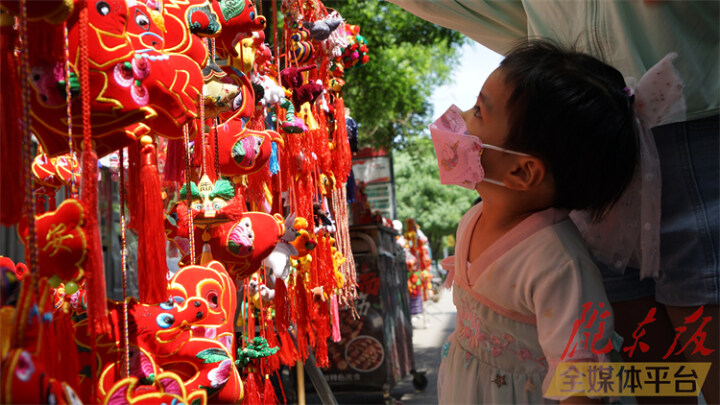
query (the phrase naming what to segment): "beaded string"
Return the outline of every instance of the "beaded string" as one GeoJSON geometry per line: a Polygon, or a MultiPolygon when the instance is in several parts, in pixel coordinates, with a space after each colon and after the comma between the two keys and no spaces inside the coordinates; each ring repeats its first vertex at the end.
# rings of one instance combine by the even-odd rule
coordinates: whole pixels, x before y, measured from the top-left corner
{"type": "Polygon", "coordinates": [[[200,151],[196,146],[195,153],[200,153],[202,161],[202,174],[207,174],[206,157],[205,151],[206,149],[206,142],[205,123],[204,92],[204,87],[203,92],[199,95],[199,99],[200,121],[199,126],[200,134],[199,132],[201,142],[200,143],[200,151]]]}
{"type": "MultiPolygon", "coordinates": [[[[279,50],[280,48],[278,38],[278,20],[277,5],[276,0],[272,0],[273,26],[272,24],[273,38],[273,42],[274,50],[273,54],[276,55],[275,61],[276,65],[276,70],[278,73],[278,80],[281,81],[279,76],[280,68],[280,55],[279,50]]],[[[279,83],[281,85],[283,84],[279,83]]]]}
{"type": "MultiPolygon", "coordinates": [[[[266,339],[268,333],[266,329],[265,316],[263,305],[263,297],[259,294],[260,288],[260,282],[265,282],[267,281],[264,276],[266,274],[264,263],[261,268],[258,272],[259,273],[262,272],[262,276],[258,274],[258,281],[259,309],[259,316],[258,320],[260,329],[258,332],[258,335],[266,339]]],[[[266,358],[258,358],[258,371],[263,378],[266,376],[264,371],[266,367],[266,358]]]]}
{"type": "Polygon", "coordinates": [[[184,124],[183,129],[184,141],[186,149],[185,175],[186,179],[186,194],[188,213],[188,234],[190,243],[190,257],[191,265],[195,265],[195,254],[194,231],[194,223],[192,211],[191,186],[191,157],[188,124],[184,124]]]}
{"type": "Polygon", "coordinates": [[[219,155],[218,136],[218,119],[217,117],[213,120],[214,146],[214,165],[215,175],[216,181],[220,179],[219,155]]]}
{"type": "Polygon", "coordinates": [[[70,170],[71,172],[70,187],[71,194],[73,198],[78,198],[78,195],[76,185],[76,175],[74,166],[72,163],[75,159],[74,145],[72,135],[72,102],[71,85],[70,81],[71,77],[71,73],[69,49],[69,38],[67,22],[64,22],[64,45],[65,67],[65,76],[66,81],[65,85],[66,97],[66,111],[68,126],[68,141],[70,161],[70,170]]]}
{"type": "Polygon", "coordinates": [[[121,259],[123,299],[124,337],[125,365],[125,377],[130,377],[130,354],[129,337],[127,287],[127,263],[126,259],[127,255],[126,232],[125,211],[126,198],[125,197],[125,179],[124,156],[124,147],[119,151],[120,167],[120,178],[119,183],[120,205],[121,241],[121,259]]]}
{"type": "MultiPolygon", "coordinates": [[[[217,133],[217,124],[220,117],[214,117],[212,120],[212,129],[214,136],[214,145],[210,147],[214,147],[214,164],[215,178],[216,180],[220,179],[219,162],[218,142],[217,133]]],[[[216,57],[216,45],[215,38],[208,38],[207,43],[210,55],[209,56],[211,61],[215,63],[216,57]]],[[[205,108],[201,107],[201,114],[204,114],[204,109],[205,108]]],[[[204,168],[206,171],[207,169],[205,166],[204,168]]]]}
{"type": "Polygon", "coordinates": [[[38,251],[36,231],[36,217],[35,194],[32,187],[33,183],[32,172],[32,135],[30,129],[32,125],[30,111],[31,94],[29,52],[27,20],[27,0],[21,0],[20,4],[21,10],[21,22],[20,26],[21,36],[21,50],[20,54],[22,66],[21,72],[22,88],[21,92],[23,121],[22,125],[23,135],[23,163],[26,167],[25,174],[25,204],[28,211],[28,238],[25,256],[29,266],[29,271],[37,276],[38,251]]]}

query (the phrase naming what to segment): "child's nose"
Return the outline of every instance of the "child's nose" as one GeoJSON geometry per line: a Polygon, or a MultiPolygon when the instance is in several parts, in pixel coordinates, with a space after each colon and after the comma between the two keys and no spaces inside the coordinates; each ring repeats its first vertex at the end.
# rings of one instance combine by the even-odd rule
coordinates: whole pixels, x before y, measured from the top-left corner
{"type": "Polygon", "coordinates": [[[465,111],[462,111],[460,115],[462,115],[461,116],[465,122],[466,126],[468,126],[470,122],[470,120],[473,115],[473,107],[465,111]]]}

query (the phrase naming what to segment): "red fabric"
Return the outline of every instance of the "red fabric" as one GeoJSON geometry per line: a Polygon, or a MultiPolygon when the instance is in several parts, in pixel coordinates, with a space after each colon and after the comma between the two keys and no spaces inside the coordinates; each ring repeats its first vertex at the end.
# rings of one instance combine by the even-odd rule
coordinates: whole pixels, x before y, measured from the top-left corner
{"type": "MultiPolygon", "coordinates": [[[[2,403],[45,403],[51,395],[61,401],[68,400],[60,379],[54,378],[59,375],[58,351],[53,352],[53,346],[58,347],[53,342],[54,329],[53,322],[46,321],[44,314],[52,314],[53,301],[45,281],[41,279],[36,281],[30,274],[20,285],[15,320],[10,330],[2,331],[12,335],[8,351],[2,360],[0,374],[0,383],[3,387],[2,396],[2,403]],[[39,313],[31,314],[33,306],[39,313]]],[[[72,380],[72,376],[62,375],[62,380],[72,380]]]]}
{"type": "Polygon", "coordinates": [[[283,141],[279,133],[271,130],[259,131],[245,128],[240,118],[236,118],[218,127],[218,148],[220,172],[225,176],[229,177],[254,173],[266,166],[272,152],[271,142],[276,142],[282,145],[283,141]]]}
{"type": "MultiPolygon", "coordinates": [[[[262,212],[245,212],[239,220],[208,226],[210,237],[208,244],[210,245],[213,258],[225,264],[229,273],[234,277],[242,279],[250,276],[259,269],[263,261],[273,250],[279,239],[284,233],[283,219],[278,215],[272,216],[262,212]]],[[[200,252],[204,243],[202,236],[205,230],[195,230],[195,244],[196,252],[200,252]]]]}
{"type": "Polygon", "coordinates": [[[224,55],[230,55],[237,57],[238,55],[234,48],[238,35],[242,33],[248,33],[254,31],[262,31],[265,27],[266,20],[264,16],[258,14],[252,1],[250,0],[238,0],[244,3],[242,6],[238,5],[237,9],[242,10],[240,14],[236,15],[229,13],[224,13],[219,2],[215,1],[211,2],[213,9],[218,16],[222,27],[221,33],[216,39],[216,45],[218,52],[224,55]]]}
{"type": "MultiPolygon", "coordinates": [[[[142,82],[142,76],[134,77],[132,71],[122,68],[124,62],[129,62],[133,60],[134,49],[127,35],[128,9],[123,0],[89,0],[75,5],[73,13],[67,21],[69,36],[70,60],[74,63],[79,60],[81,66],[87,62],[88,70],[73,64],[73,70],[77,72],[81,82],[86,79],[93,113],[90,119],[93,129],[93,137],[97,150],[103,153],[107,150],[106,144],[118,144],[118,139],[126,136],[123,128],[156,115],[154,111],[137,97],[139,87],[117,78],[130,74],[129,80],[136,79],[142,82]],[[84,12],[93,23],[91,30],[96,30],[90,35],[83,35],[79,31],[89,28],[80,23],[80,9],[84,12]],[[83,40],[87,42],[87,46],[82,52],[80,44],[83,40]],[[110,7],[97,7],[106,4],[110,7]]],[[[68,150],[66,114],[66,104],[62,98],[61,102],[48,104],[42,99],[43,91],[36,91],[32,98],[33,129],[44,149],[51,157],[68,150]]],[[[84,129],[82,108],[79,102],[72,102],[73,132],[75,139],[79,140],[84,129]]],[[[32,65],[40,68],[44,75],[51,74],[54,66],[42,62],[42,56],[34,53],[30,55],[32,65]]],[[[52,87],[45,87],[46,92],[60,92],[52,87]]]]}
{"type": "MultiPolygon", "coordinates": [[[[57,210],[46,213],[35,219],[35,225],[37,233],[38,255],[38,275],[42,277],[51,277],[56,274],[65,282],[79,278],[81,269],[85,268],[88,255],[89,242],[85,211],[81,202],[75,199],[69,199],[64,201],[57,210]]],[[[23,242],[27,247],[29,235],[28,221],[25,217],[18,226],[18,232],[23,242]]]]}
{"type": "MultiPolygon", "coordinates": [[[[94,32],[87,37],[88,43],[89,83],[92,111],[93,138],[97,153],[102,155],[128,144],[131,136],[141,135],[136,124],[143,120],[143,133],[151,126],[156,135],[177,139],[182,137],[182,125],[197,116],[197,107],[203,80],[200,65],[190,57],[182,54],[163,51],[164,32],[156,25],[151,13],[142,1],[129,8],[123,0],[88,0],[87,8],[94,32]]],[[[46,152],[53,157],[68,150],[65,100],[60,95],[53,72],[56,66],[38,53],[31,55],[31,61],[39,76],[32,99],[33,129],[46,152]]],[[[80,61],[79,13],[75,10],[68,20],[70,61],[80,61]]],[[[73,134],[77,141],[82,130],[82,111],[75,101],[72,105],[73,134]]],[[[52,29],[48,35],[41,36],[43,41],[62,44],[62,36],[52,29]]],[[[42,43],[38,38],[29,44],[35,49],[42,43]]],[[[168,35],[188,35],[182,32],[169,32],[168,35]]],[[[78,66],[73,66],[74,71],[79,71],[78,66]]]]}
{"type": "MultiPolygon", "coordinates": [[[[201,67],[205,66],[208,56],[208,51],[203,39],[198,35],[206,35],[213,36],[214,34],[209,32],[209,22],[216,21],[218,16],[210,10],[211,14],[205,24],[198,24],[192,30],[194,35],[187,35],[191,29],[188,25],[188,11],[207,4],[206,0],[191,0],[187,1],[179,0],[164,0],[162,9],[166,31],[164,48],[165,52],[181,53],[189,57],[201,67]]],[[[196,18],[194,22],[199,22],[196,18]]]]}
{"type": "MultiPolygon", "coordinates": [[[[232,280],[219,262],[210,262],[207,267],[190,266],[180,269],[170,281],[170,290],[174,300],[159,305],[144,305],[131,298],[128,304],[128,320],[133,352],[130,368],[131,375],[137,378],[147,377],[153,372],[157,377],[167,370],[177,374],[188,393],[202,390],[200,386],[210,387],[214,383],[218,390],[208,397],[208,403],[238,403],[242,394],[242,386],[238,370],[231,364],[235,349],[233,344],[234,326],[231,320],[236,311],[236,299],[232,280]],[[223,384],[220,379],[226,376],[228,380],[223,384]]],[[[119,385],[124,364],[123,302],[110,302],[110,311],[114,329],[109,333],[100,335],[97,340],[99,368],[91,379],[83,378],[81,382],[87,395],[83,399],[87,402],[100,402],[119,385]],[[96,396],[89,396],[91,386],[96,387],[96,396]]],[[[90,337],[81,330],[87,320],[78,324],[75,337],[79,346],[86,348],[91,345],[90,337]]],[[[161,387],[148,387],[149,392],[161,391],[161,387]]],[[[89,366],[90,357],[85,356],[83,366],[89,366]]]]}
{"type": "Polygon", "coordinates": [[[73,336],[75,335],[73,323],[69,314],[62,309],[55,312],[55,319],[56,335],[58,339],[58,347],[64,349],[59,351],[60,357],[60,363],[62,366],[64,379],[75,391],[79,390],[78,380],[79,368],[78,352],[75,349],[75,343],[73,336]]]}
{"type": "MultiPolygon", "coordinates": [[[[128,20],[127,32],[136,53],[142,55],[142,59],[136,57],[131,60],[133,78],[143,80],[139,86],[135,83],[130,84],[130,91],[146,97],[145,103],[157,113],[147,124],[152,127],[154,134],[171,139],[179,139],[183,137],[182,126],[190,120],[198,116],[198,103],[204,81],[200,65],[188,56],[164,51],[165,31],[152,20],[150,10],[144,2],[136,2],[128,10],[128,15],[137,17],[128,20]],[[145,15],[147,19],[138,19],[137,15],[145,15]]],[[[183,34],[171,32],[168,36],[183,35],[183,34]]]]}
{"type": "MultiPolygon", "coordinates": [[[[27,169],[21,160],[22,154],[22,136],[18,123],[21,116],[21,102],[3,102],[0,106],[0,159],[3,163],[4,170],[0,170],[0,193],[3,197],[2,211],[0,209],[0,224],[7,226],[13,225],[20,221],[25,191],[25,173],[27,169]]],[[[0,76],[0,86],[6,94],[20,95],[21,89],[17,65],[13,52],[17,37],[17,31],[10,26],[1,26],[0,31],[0,71],[4,72],[0,76]]]]}

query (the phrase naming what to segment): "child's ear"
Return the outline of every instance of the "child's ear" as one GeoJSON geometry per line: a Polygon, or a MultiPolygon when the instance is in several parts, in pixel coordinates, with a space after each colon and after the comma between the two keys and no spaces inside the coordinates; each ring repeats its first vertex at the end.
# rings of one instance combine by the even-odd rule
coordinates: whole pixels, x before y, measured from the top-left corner
{"type": "Polygon", "coordinates": [[[505,178],[504,182],[508,188],[519,190],[529,190],[541,184],[545,178],[547,173],[547,169],[545,163],[536,157],[528,156],[517,157],[515,164],[505,178]]]}

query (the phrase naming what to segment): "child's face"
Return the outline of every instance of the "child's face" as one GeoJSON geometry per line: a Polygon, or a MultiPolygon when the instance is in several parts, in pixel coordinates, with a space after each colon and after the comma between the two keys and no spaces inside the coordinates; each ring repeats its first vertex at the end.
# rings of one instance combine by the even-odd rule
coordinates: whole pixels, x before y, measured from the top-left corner
{"type": "Polygon", "coordinates": [[[469,134],[480,138],[482,142],[493,145],[503,147],[509,132],[509,116],[506,106],[511,90],[504,82],[504,75],[500,69],[496,69],[488,78],[484,84],[478,97],[474,107],[463,114],[469,134]]]}
{"type": "MultiPolygon", "coordinates": [[[[480,138],[482,143],[500,147],[504,147],[509,131],[509,113],[506,106],[511,90],[505,83],[504,74],[500,69],[496,69],[488,78],[484,84],[473,108],[463,113],[467,129],[469,134],[480,138]]],[[[491,149],[482,149],[482,164],[487,178],[502,179],[504,174],[513,160],[517,159],[516,155],[491,149]]],[[[488,190],[480,191],[486,187],[487,182],[481,182],[477,184],[477,190],[486,198],[488,190]]],[[[498,186],[490,186],[491,190],[498,186]]]]}

